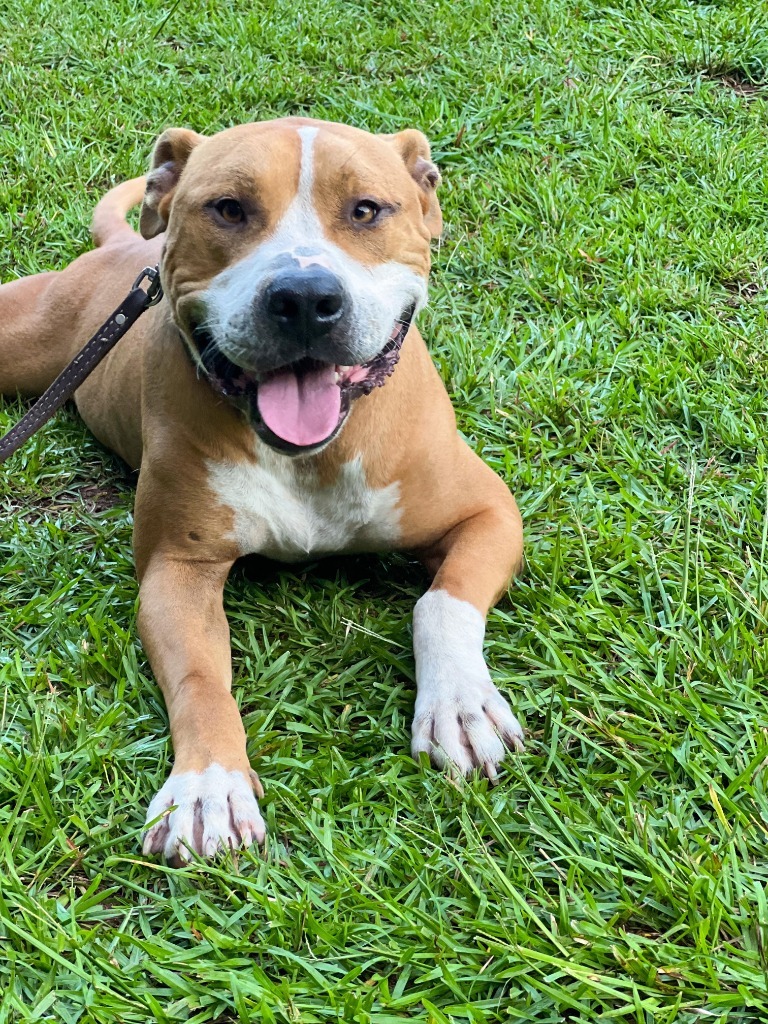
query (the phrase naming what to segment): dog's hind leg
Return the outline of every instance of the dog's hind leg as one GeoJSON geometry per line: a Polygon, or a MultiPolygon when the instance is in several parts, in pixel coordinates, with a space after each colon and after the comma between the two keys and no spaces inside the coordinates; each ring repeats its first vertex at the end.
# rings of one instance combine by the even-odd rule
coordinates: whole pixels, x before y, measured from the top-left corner
{"type": "MultiPolygon", "coordinates": [[[[92,226],[94,241],[102,249],[83,254],[63,271],[43,273],[0,285],[0,394],[30,396],[39,395],[47,388],[97,327],[109,308],[91,301],[94,295],[93,282],[101,284],[134,241],[143,244],[126,220],[126,212],[141,201],[145,178],[137,178],[119,184],[103,197],[94,211],[92,226]]],[[[126,266],[126,293],[131,283],[131,265],[126,266]]],[[[138,268],[142,254],[133,244],[138,268]]]]}
{"type": "Polygon", "coordinates": [[[43,392],[67,364],[70,354],[66,341],[70,327],[64,311],[60,311],[60,322],[56,324],[56,303],[53,295],[59,274],[55,272],[48,272],[13,281],[0,286],[0,394],[9,395],[35,396],[43,392]]]}

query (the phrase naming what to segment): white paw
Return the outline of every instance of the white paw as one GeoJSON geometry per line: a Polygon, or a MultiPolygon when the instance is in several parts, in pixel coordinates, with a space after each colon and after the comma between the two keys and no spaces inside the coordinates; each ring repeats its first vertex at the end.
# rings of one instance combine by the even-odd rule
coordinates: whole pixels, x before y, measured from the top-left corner
{"type": "Polygon", "coordinates": [[[264,842],[266,831],[250,779],[239,771],[227,771],[219,764],[212,764],[202,772],[187,772],[171,775],[149,805],[147,816],[148,830],[144,835],[143,850],[144,855],[161,854],[169,861],[182,863],[190,860],[192,851],[201,856],[212,857],[220,850],[245,848],[255,841],[260,844],[264,842]],[[160,820],[151,825],[161,815],[160,820]]]}
{"type": "Polygon", "coordinates": [[[417,695],[412,733],[412,752],[415,759],[424,751],[438,768],[454,766],[465,775],[480,767],[492,780],[507,750],[523,750],[523,730],[504,698],[493,684],[483,657],[484,618],[474,606],[439,589],[427,592],[417,603],[414,613],[414,649],[417,673],[417,695]]]}
{"type": "Polygon", "coordinates": [[[456,767],[465,775],[480,767],[491,780],[496,777],[498,766],[505,756],[507,749],[521,751],[524,744],[523,730],[506,701],[489,678],[483,681],[455,680],[422,699],[420,694],[416,702],[416,711],[412,729],[412,754],[417,760],[421,752],[426,752],[438,768],[456,767]]]}

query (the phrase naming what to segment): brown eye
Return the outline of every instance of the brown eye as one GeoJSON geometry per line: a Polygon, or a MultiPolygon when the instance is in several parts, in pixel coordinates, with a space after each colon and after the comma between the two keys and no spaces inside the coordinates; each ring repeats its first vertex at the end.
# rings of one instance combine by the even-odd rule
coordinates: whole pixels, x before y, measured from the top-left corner
{"type": "Polygon", "coordinates": [[[369,200],[365,200],[356,204],[352,211],[352,219],[356,224],[366,225],[370,224],[376,219],[382,209],[375,203],[369,200]]]}
{"type": "Polygon", "coordinates": [[[245,213],[240,203],[233,199],[229,198],[223,198],[216,201],[212,204],[218,215],[225,223],[233,225],[245,222],[245,213]]]}

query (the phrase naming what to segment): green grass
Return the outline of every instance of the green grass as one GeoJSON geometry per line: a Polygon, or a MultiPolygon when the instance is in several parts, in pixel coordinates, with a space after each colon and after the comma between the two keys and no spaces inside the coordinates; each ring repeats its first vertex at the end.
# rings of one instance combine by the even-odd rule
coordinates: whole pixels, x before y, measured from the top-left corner
{"type": "MultiPolygon", "coordinates": [[[[488,623],[488,661],[529,733],[527,753],[508,762],[496,789],[477,779],[455,785],[406,756],[414,691],[409,612],[425,581],[405,557],[329,562],[294,571],[250,566],[235,572],[227,592],[237,684],[253,762],[266,785],[267,851],[174,871],[139,856],[145,804],[164,779],[170,756],[165,713],[135,632],[136,588],[130,554],[132,486],[71,412],[60,415],[0,472],[0,1022],[371,1022],[764,1022],[768,1016],[768,794],[768,492],[766,299],[768,50],[766,2],[523,0],[366,4],[353,0],[138,4],[0,0],[0,278],[61,266],[87,247],[90,211],[104,188],[145,168],[153,137],[171,123],[209,131],[246,120],[299,112],[387,131],[413,125],[429,134],[444,174],[445,235],[435,254],[431,305],[421,321],[467,437],[517,493],[527,528],[527,571],[488,623]]],[[[5,402],[0,427],[12,423],[21,406],[5,402]]]]}

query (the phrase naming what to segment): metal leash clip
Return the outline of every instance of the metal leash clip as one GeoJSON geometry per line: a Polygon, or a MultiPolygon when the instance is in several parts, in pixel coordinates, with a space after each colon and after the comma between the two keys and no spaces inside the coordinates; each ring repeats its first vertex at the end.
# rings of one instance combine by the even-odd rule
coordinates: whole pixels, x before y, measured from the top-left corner
{"type": "Polygon", "coordinates": [[[149,279],[150,284],[146,291],[148,299],[147,307],[155,305],[160,301],[163,295],[163,291],[158,267],[145,267],[139,275],[133,285],[133,289],[139,288],[144,279],[149,279]]]}

